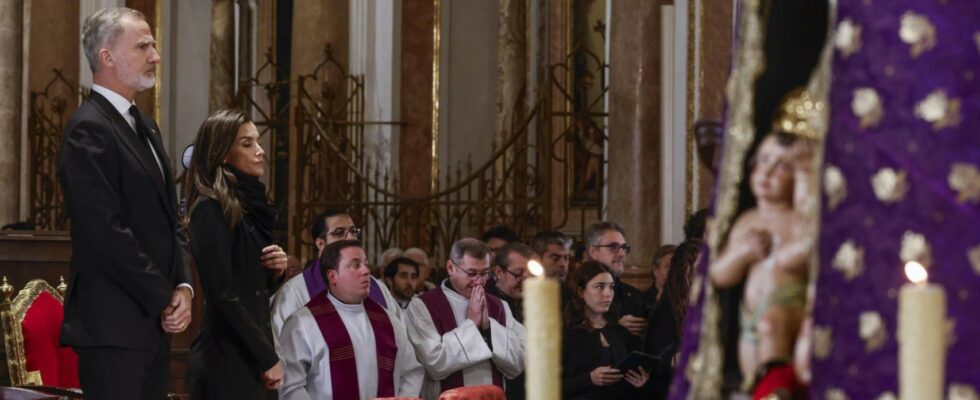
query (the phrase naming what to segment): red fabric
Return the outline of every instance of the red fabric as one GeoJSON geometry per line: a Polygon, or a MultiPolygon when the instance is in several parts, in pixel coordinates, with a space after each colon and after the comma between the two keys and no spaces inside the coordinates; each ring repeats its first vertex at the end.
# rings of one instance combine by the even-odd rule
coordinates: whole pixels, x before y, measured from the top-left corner
{"type": "Polygon", "coordinates": [[[73,388],[79,388],[77,355],[70,347],[60,347],[60,330],[63,318],[63,305],[49,293],[43,291],[29,307],[22,322],[27,371],[40,370],[42,381],[45,386],[51,386],[73,388]]]}
{"type": "Polygon", "coordinates": [[[792,365],[786,364],[770,368],[766,373],[759,381],[754,390],[752,396],[753,400],[758,400],[778,390],[787,393],[794,395],[797,393],[805,392],[805,386],[798,378],[792,365]]]}
{"type": "Polygon", "coordinates": [[[478,386],[461,387],[445,391],[439,396],[439,400],[506,400],[504,391],[501,387],[494,385],[480,385],[478,386]]]}

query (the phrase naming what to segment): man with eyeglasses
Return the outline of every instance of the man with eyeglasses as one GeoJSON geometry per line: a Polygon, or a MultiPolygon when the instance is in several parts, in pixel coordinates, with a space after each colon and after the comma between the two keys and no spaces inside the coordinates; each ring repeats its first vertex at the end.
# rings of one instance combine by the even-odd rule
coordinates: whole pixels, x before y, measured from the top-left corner
{"type": "Polygon", "coordinates": [[[419,359],[426,371],[421,397],[434,400],[443,391],[464,386],[493,384],[506,389],[504,380],[514,378],[524,371],[525,333],[523,325],[515,318],[510,307],[498,297],[486,293],[485,285],[491,273],[491,251],[485,243],[470,237],[454,242],[446,266],[449,276],[439,287],[413,299],[408,308],[408,332],[419,359]]]}
{"type": "MultiPolygon", "coordinates": [[[[493,268],[495,279],[493,284],[487,288],[487,292],[502,299],[510,308],[514,314],[514,318],[523,324],[523,283],[529,275],[527,265],[529,261],[533,259],[537,260],[537,256],[531,248],[521,242],[512,242],[505,245],[496,251],[493,268]]],[[[523,373],[512,379],[507,379],[506,384],[506,399],[511,400],[521,400],[525,398],[525,378],[523,373]]]]}
{"type": "Polygon", "coordinates": [[[588,259],[600,262],[608,266],[614,275],[615,289],[614,296],[608,313],[633,335],[641,335],[646,326],[646,320],[643,316],[647,315],[647,301],[644,292],[620,280],[625,270],[625,258],[631,249],[630,245],[626,242],[624,230],[619,224],[604,221],[593,224],[585,230],[585,237],[588,259]]]}
{"type": "MultiPolygon", "coordinates": [[[[327,285],[320,271],[320,257],[324,249],[328,244],[344,240],[357,240],[361,231],[354,223],[349,214],[342,210],[336,209],[329,209],[316,216],[310,231],[314,246],[316,257],[308,262],[302,273],[291,278],[279,288],[272,300],[272,316],[273,336],[277,344],[279,335],[285,322],[292,313],[304,307],[311,298],[327,289],[327,285]]],[[[369,297],[384,308],[392,310],[397,317],[401,317],[401,308],[396,306],[397,302],[384,284],[371,275],[369,297]]]]}

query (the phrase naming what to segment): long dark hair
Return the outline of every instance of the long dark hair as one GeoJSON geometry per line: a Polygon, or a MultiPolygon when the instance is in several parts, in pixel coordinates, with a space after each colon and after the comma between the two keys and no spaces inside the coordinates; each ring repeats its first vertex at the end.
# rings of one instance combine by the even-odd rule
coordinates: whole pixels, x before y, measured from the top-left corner
{"type": "Polygon", "coordinates": [[[672,258],[664,286],[664,293],[661,302],[666,301],[665,305],[669,306],[678,328],[682,329],[688,303],[693,267],[699,251],[701,243],[699,240],[686,240],[678,246],[672,258]]]}
{"type": "Polygon", "coordinates": [[[224,165],[224,158],[233,147],[240,127],[251,121],[247,114],[238,110],[222,109],[211,114],[201,125],[194,143],[194,148],[188,174],[189,191],[188,196],[188,217],[198,202],[204,198],[210,198],[219,202],[229,223],[229,227],[233,227],[243,218],[243,208],[234,191],[236,176],[224,165]]]}
{"type": "Polygon", "coordinates": [[[571,293],[570,299],[565,306],[563,312],[564,319],[567,326],[571,326],[580,324],[586,327],[590,327],[588,320],[585,316],[585,303],[580,294],[580,291],[584,291],[589,282],[598,275],[602,273],[608,273],[612,276],[612,271],[602,263],[595,261],[587,261],[573,271],[566,281],[567,288],[571,293]]]}

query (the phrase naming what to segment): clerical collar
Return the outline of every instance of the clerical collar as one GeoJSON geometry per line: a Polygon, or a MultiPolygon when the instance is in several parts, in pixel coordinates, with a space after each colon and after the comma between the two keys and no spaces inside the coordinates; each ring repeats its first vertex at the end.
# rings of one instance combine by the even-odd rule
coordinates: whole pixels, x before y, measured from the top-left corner
{"type": "Polygon", "coordinates": [[[345,311],[352,313],[361,313],[365,311],[363,301],[359,303],[353,304],[349,304],[342,301],[337,298],[328,292],[327,295],[328,299],[332,302],[337,309],[345,311]]]}
{"type": "Polygon", "coordinates": [[[466,298],[454,288],[448,278],[443,281],[443,287],[448,289],[449,293],[457,296],[465,300],[469,300],[466,298]]]}

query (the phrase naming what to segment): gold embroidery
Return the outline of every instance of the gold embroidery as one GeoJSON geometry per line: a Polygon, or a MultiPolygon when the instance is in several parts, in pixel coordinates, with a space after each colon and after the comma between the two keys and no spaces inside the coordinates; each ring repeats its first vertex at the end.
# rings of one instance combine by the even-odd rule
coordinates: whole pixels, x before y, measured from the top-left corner
{"type": "Polygon", "coordinates": [[[853,240],[848,240],[841,245],[834,258],[832,264],[833,268],[843,272],[845,280],[849,281],[860,275],[863,271],[863,265],[864,249],[855,245],[853,240]]]}
{"type": "Polygon", "coordinates": [[[935,28],[926,16],[909,11],[902,15],[901,23],[901,27],[899,31],[899,35],[902,41],[911,46],[910,51],[910,56],[914,58],[918,57],[922,53],[932,49],[936,43],[936,35],[935,28]]]}
{"type": "Polygon", "coordinates": [[[957,201],[962,202],[970,202],[975,203],[980,202],[980,170],[974,165],[963,163],[954,163],[948,177],[948,182],[951,188],[958,193],[957,201]]]}
{"type": "Polygon", "coordinates": [[[876,400],[897,400],[897,397],[891,392],[885,392],[880,395],[879,396],[876,400]]]}
{"type": "Polygon", "coordinates": [[[773,130],[789,133],[809,139],[817,139],[819,135],[816,128],[810,124],[816,115],[823,110],[824,106],[823,102],[814,100],[806,89],[799,89],[791,92],[786,96],[782,102],[777,119],[773,122],[773,130]]]}
{"type": "Polygon", "coordinates": [[[974,39],[977,45],[978,52],[980,52],[980,32],[978,32],[974,34],[974,39]]]}
{"type": "Polygon", "coordinates": [[[813,347],[814,357],[819,360],[825,359],[829,356],[833,346],[832,327],[823,327],[815,326],[813,333],[813,347]]]}
{"type": "Polygon", "coordinates": [[[915,110],[915,115],[920,118],[928,122],[932,123],[932,128],[937,131],[947,127],[955,127],[961,122],[960,109],[960,99],[957,98],[949,99],[945,91],[940,89],[932,92],[923,100],[916,105],[915,110]]]}
{"type": "Polygon", "coordinates": [[[862,44],[861,41],[861,27],[853,22],[849,17],[839,24],[834,39],[834,44],[844,58],[846,58],[860,50],[862,44]]]}
{"type": "Polygon", "coordinates": [[[873,176],[871,181],[875,195],[881,201],[887,203],[894,203],[903,199],[909,188],[906,171],[900,170],[897,171],[891,168],[882,168],[873,176]]]}
{"type": "Polygon", "coordinates": [[[832,210],[836,208],[847,196],[847,189],[844,176],[839,168],[829,164],[825,169],[824,178],[824,189],[828,199],[828,207],[832,210]]]}
{"type": "Polygon", "coordinates": [[[689,293],[689,304],[693,305],[697,305],[701,290],[702,289],[703,279],[702,275],[696,274],[691,281],[691,287],[689,293]]]}
{"type": "Polygon", "coordinates": [[[912,261],[916,261],[928,269],[932,264],[931,248],[923,235],[912,231],[906,231],[903,235],[901,244],[901,248],[899,256],[903,264],[912,261]]]}
{"type": "Polygon", "coordinates": [[[877,126],[883,116],[884,112],[881,100],[874,88],[862,87],[854,90],[851,108],[854,115],[860,118],[860,125],[862,129],[877,126]]]}
{"type": "Polygon", "coordinates": [[[980,275],[980,244],[969,249],[967,255],[970,263],[977,274],[980,275]]]}
{"type": "Polygon", "coordinates": [[[870,353],[880,348],[885,344],[888,335],[882,318],[877,312],[867,311],[861,314],[859,318],[859,331],[860,337],[866,342],[865,351],[870,353]]]}
{"type": "Polygon", "coordinates": [[[976,400],[980,399],[975,388],[967,384],[955,383],[951,383],[949,386],[948,396],[947,396],[949,400],[976,400]]]}
{"type": "Polygon", "coordinates": [[[848,397],[844,391],[840,389],[834,388],[828,388],[825,394],[825,400],[848,400],[848,397]]]}
{"type": "Polygon", "coordinates": [[[946,319],[944,329],[945,327],[945,342],[947,348],[948,348],[955,344],[957,339],[956,334],[956,321],[953,319],[946,319]]]}

